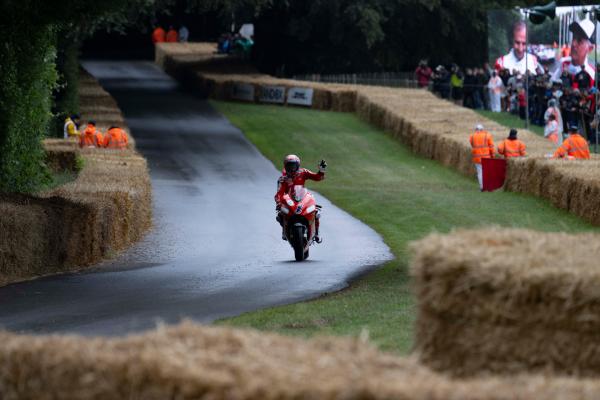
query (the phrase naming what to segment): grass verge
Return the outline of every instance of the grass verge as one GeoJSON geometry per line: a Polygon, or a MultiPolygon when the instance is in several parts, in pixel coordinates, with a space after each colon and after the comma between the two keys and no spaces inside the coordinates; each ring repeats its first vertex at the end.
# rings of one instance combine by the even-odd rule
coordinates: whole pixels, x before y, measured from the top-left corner
{"type": "MultiPolygon", "coordinates": [[[[246,326],[288,334],[310,336],[317,334],[358,335],[366,328],[372,341],[384,350],[407,353],[412,345],[414,315],[414,302],[409,285],[407,243],[433,231],[447,232],[456,227],[487,227],[492,226],[521,227],[545,231],[561,231],[572,232],[600,230],[564,211],[554,208],[547,201],[530,196],[509,192],[479,193],[476,181],[444,167],[436,162],[418,157],[403,145],[349,113],[323,112],[297,108],[220,102],[211,103],[243,131],[265,156],[279,166],[284,154],[297,153],[303,160],[303,166],[314,169],[321,158],[326,159],[331,167],[326,181],[309,185],[380,233],[397,258],[353,283],[349,289],[307,302],[257,311],[218,322],[227,325],[246,326]]],[[[327,224],[327,210],[324,210],[323,223],[327,224]]],[[[274,222],[273,229],[280,229],[274,222]]]]}
{"type": "MultiPolygon", "coordinates": [[[[518,130],[525,129],[526,121],[519,118],[519,116],[505,112],[496,113],[488,110],[473,110],[485,117],[509,128],[514,128],[518,130]]],[[[529,130],[541,136],[545,135],[544,134],[544,128],[540,126],[530,123],[529,130]]],[[[507,130],[507,137],[508,135],[508,128],[507,130]]]]}

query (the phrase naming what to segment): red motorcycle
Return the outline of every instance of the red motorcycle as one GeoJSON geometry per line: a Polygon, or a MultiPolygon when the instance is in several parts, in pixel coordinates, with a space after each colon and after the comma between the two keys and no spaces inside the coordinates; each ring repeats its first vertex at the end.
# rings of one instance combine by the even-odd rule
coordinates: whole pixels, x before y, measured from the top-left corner
{"type": "Polygon", "coordinates": [[[315,242],[316,222],[321,206],[317,205],[313,196],[306,188],[300,185],[295,185],[289,193],[284,195],[282,204],[280,204],[280,212],[283,217],[284,233],[287,240],[294,250],[295,257],[296,261],[302,261],[308,258],[309,254],[309,247],[315,242]]]}

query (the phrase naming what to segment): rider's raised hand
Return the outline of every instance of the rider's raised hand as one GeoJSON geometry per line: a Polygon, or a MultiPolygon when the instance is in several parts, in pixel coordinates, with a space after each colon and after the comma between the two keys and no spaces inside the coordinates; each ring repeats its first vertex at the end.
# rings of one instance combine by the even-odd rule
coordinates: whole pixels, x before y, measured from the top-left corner
{"type": "Polygon", "coordinates": [[[319,172],[325,173],[327,166],[327,164],[325,160],[321,160],[319,164],[319,172]]]}

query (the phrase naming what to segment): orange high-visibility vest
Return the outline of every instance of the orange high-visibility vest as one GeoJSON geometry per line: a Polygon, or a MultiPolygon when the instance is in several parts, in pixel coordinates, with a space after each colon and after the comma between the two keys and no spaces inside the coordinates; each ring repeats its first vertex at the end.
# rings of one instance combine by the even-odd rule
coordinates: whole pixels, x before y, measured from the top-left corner
{"type": "Polygon", "coordinates": [[[103,143],[103,137],[101,132],[96,130],[96,126],[88,124],[85,130],[81,135],[79,141],[79,147],[102,147],[103,143]]]}
{"type": "Polygon", "coordinates": [[[505,160],[512,157],[521,157],[526,156],[526,148],[525,144],[521,141],[517,139],[512,140],[506,139],[498,145],[498,153],[504,156],[505,160]]]}
{"type": "Polygon", "coordinates": [[[126,133],[123,129],[119,128],[112,128],[106,133],[104,140],[104,147],[114,149],[125,149],[128,144],[128,138],[126,133]]]}
{"type": "Polygon", "coordinates": [[[486,131],[477,131],[470,135],[469,141],[472,147],[472,161],[477,164],[481,164],[481,158],[492,158],[494,154],[494,146],[492,136],[486,131]]]}
{"type": "Polygon", "coordinates": [[[153,31],[152,36],[152,42],[155,43],[165,42],[166,38],[165,37],[166,34],[163,28],[159,27],[158,27],[153,31]]]}
{"type": "Polygon", "coordinates": [[[172,29],[168,31],[166,35],[166,42],[175,43],[173,42],[178,42],[178,32],[173,29],[172,29]]]}
{"type": "Polygon", "coordinates": [[[578,159],[590,159],[590,154],[589,147],[586,139],[577,133],[572,133],[554,153],[553,158],[560,158],[568,156],[578,159]]]}

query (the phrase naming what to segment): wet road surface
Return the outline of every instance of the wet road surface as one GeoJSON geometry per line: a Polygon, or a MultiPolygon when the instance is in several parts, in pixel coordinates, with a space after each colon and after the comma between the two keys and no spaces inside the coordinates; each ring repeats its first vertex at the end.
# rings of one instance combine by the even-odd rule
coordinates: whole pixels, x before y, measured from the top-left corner
{"type": "MultiPolygon", "coordinates": [[[[153,230],[139,243],[113,260],[101,264],[84,273],[61,275],[0,288],[0,327],[18,332],[68,332],[89,335],[118,335],[152,328],[159,322],[174,323],[185,317],[204,322],[266,307],[300,301],[343,288],[350,279],[392,258],[387,247],[373,230],[334,206],[316,192],[317,202],[323,205],[322,229],[324,244],[312,246],[309,260],[301,263],[294,262],[292,248],[280,238],[280,227],[275,220],[273,197],[276,187],[277,169],[250,144],[242,133],[204,101],[181,91],[175,82],[150,62],[86,62],[85,66],[117,100],[135,137],[138,149],[148,160],[153,185],[155,221],[153,230]]],[[[327,185],[327,179],[312,186],[327,185]]]]}

